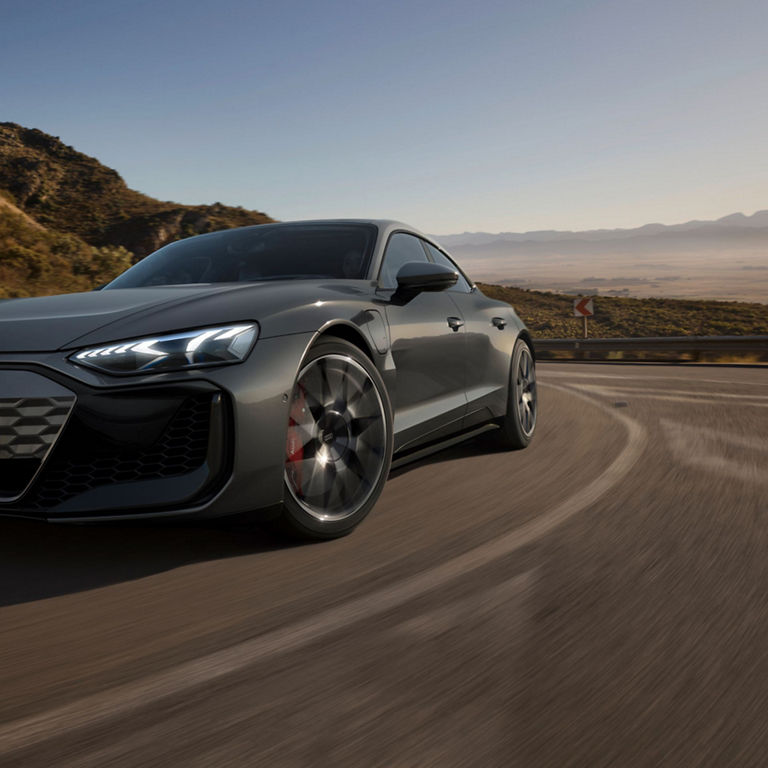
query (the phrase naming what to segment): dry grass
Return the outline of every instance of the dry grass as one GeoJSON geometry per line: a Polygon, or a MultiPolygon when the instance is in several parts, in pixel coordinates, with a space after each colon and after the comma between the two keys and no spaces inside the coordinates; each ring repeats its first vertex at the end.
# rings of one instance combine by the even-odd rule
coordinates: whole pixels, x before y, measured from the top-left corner
{"type": "MultiPolygon", "coordinates": [[[[681,299],[596,297],[594,301],[596,315],[589,319],[589,335],[595,338],[679,336],[698,335],[739,335],[768,334],[768,305],[757,303],[681,299]]],[[[541,338],[576,338],[582,336],[582,319],[573,317],[573,296],[528,290],[504,286],[480,284],[480,288],[487,296],[505,301],[513,305],[519,315],[535,335],[541,338]]]]}

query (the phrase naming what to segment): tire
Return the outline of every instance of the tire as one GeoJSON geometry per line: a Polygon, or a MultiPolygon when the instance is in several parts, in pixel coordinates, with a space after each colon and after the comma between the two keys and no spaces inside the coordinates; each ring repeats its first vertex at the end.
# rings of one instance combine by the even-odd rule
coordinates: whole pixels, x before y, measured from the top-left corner
{"type": "Polygon", "coordinates": [[[380,496],[390,468],[393,445],[392,410],[383,380],[372,362],[354,344],[335,339],[317,343],[305,356],[293,387],[289,421],[287,428],[283,510],[275,525],[279,532],[295,538],[329,539],[347,535],[366,517],[380,496]]]}
{"type": "Polygon", "coordinates": [[[524,339],[518,338],[514,346],[511,363],[507,410],[506,414],[499,422],[500,429],[495,433],[496,442],[499,447],[508,450],[517,450],[527,447],[533,438],[538,414],[538,408],[535,363],[531,347],[524,339]]]}

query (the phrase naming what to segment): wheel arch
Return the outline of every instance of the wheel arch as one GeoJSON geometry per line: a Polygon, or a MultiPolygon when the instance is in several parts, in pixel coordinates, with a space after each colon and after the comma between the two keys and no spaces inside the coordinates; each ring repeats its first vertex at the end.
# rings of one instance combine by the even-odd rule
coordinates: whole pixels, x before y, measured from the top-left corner
{"type": "Polygon", "coordinates": [[[523,328],[518,335],[518,337],[526,342],[530,349],[535,363],[536,360],[536,355],[535,346],[531,335],[527,328],[523,328]]]}
{"type": "Polygon", "coordinates": [[[328,323],[320,329],[312,340],[309,348],[321,341],[335,338],[344,340],[359,348],[371,361],[376,361],[370,344],[361,331],[356,326],[351,323],[340,321],[328,323]]]}

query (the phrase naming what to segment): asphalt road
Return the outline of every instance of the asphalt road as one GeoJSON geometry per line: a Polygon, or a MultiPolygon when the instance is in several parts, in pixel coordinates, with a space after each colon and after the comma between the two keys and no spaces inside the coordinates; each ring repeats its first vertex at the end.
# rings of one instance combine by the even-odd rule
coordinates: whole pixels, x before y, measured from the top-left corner
{"type": "Polygon", "coordinates": [[[202,766],[765,766],[768,752],[768,369],[543,363],[539,367],[541,414],[536,440],[526,452],[496,453],[480,439],[394,472],[375,511],[354,535],[335,542],[288,547],[255,531],[164,527],[69,528],[0,522],[0,767],[202,766]]]}

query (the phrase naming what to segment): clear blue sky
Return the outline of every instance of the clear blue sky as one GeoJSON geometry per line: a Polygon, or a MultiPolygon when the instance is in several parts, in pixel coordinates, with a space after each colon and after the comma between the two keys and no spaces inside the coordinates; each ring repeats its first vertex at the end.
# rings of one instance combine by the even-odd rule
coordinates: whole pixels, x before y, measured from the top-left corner
{"type": "Polygon", "coordinates": [[[223,202],[263,210],[279,219],[342,216],[398,217],[432,233],[634,226],[653,221],[670,223],[768,207],[768,3],[764,0],[531,0],[456,2],[452,0],[295,2],[96,0],[6,0],[0,8],[0,118],[47,131],[119,171],[131,187],[156,197],[188,203],[223,202]]]}

